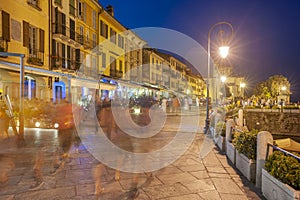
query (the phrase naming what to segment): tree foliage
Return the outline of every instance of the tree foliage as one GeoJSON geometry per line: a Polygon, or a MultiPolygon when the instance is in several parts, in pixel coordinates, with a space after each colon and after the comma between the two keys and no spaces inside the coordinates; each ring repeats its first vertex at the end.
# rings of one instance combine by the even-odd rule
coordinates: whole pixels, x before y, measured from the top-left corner
{"type": "Polygon", "coordinates": [[[271,99],[276,99],[276,98],[279,94],[282,87],[284,86],[289,89],[290,88],[290,84],[287,78],[282,75],[275,75],[270,77],[265,81],[260,83],[255,87],[254,91],[254,95],[260,97],[258,98],[271,99]]]}

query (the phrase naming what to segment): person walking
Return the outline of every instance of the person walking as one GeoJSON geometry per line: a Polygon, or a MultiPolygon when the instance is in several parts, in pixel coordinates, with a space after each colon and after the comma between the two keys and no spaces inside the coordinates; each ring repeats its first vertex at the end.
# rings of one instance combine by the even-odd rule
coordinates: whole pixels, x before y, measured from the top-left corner
{"type": "Polygon", "coordinates": [[[167,99],[163,97],[161,104],[161,109],[162,107],[163,112],[166,112],[167,106],[167,99]]]}
{"type": "Polygon", "coordinates": [[[9,135],[8,132],[10,119],[9,118],[7,114],[6,113],[4,108],[0,108],[0,133],[4,139],[4,137],[7,137],[8,139],[9,135]]]}
{"type": "Polygon", "coordinates": [[[174,112],[178,112],[178,108],[180,107],[180,103],[177,97],[175,95],[172,100],[173,113],[174,112]]]}
{"type": "Polygon", "coordinates": [[[196,106],[199,107],[199,99],[200,98],[196,97],[196,106]]]}
{"type": "Polygon", "coordinates": [[[192,107],[193,101],[191,97],[188,97],[188,103],[190,112],[192,107]]]}

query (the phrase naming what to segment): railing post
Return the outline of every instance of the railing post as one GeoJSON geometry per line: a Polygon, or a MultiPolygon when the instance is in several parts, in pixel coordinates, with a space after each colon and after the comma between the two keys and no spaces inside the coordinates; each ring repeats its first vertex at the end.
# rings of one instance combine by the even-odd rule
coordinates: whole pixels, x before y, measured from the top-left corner
{"type": "Polygon", "coordinates": [[[270,132],[264,131],[262,131],[258,133],[257,138],[257,151],[256,170],[256,187],[261,188],[262,174],[262,167],[263,169],[266,161],[267,152],[272,153],[272,149],[267,149],[269,148],[268,143],[273,144],[273,137],[270,132]]]}

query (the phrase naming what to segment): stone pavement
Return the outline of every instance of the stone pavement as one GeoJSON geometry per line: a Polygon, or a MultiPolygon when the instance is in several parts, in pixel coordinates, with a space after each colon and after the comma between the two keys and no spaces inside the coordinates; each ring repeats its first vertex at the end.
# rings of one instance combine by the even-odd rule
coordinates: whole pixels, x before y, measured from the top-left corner
{"type": "MultiPolygon", "coordinates": [[[[78,149],[73,145],[70,151],[70,162],[66,163],[54,174],[51,173],[57,150],[59,144],[56,131],[51,131],[28,129],[25,133],[25,144],[18,147],[12,139],[1,140],[0,157],[0,176],[6,170],[8,174],[8,181],[0,183],[0,200],[18,199],[22,200],[43,199],[55,199],[59,200],[70,199],[80,200],[97,199],[112,200],[133,199],[130,189],[134,178],[134,174],[121,172],[119,181],[115,181],[115,170],[103,165],[91,155],[87,149],[81,144],[78,149]],[[42,184],[35,187],[34,173],[33,169],[39,159],[42,160],[42,184]],[[100,196],[95,196],[95,184],[97,184],[97,180],[101,180],[101,187],[104,188],[100,196]],[[96,171],[100,167],[102,171],[96,171]]],[[[203,141],[204,137],[203,133],[197,133],[192,144],[184,154],[177,160],[168,166],[154,172],[150,178],[146,173],[138,173],[138,188],[139,196],[135,199],[148,200],[160,199],[171,200],[183,200],[220,199],[224,200],[263,199],[261,193],[237,171],[226,157],[215,148],[203,159],[199,158],[200,147],[203,141]]],[[[173,123],[177,120],[177,116],[171,116],[171,123],[160,137],[172,138],[173,123]]],[[[91,132],[95,131],[94,125],[84,126],[86,132],[91,132]]]]}

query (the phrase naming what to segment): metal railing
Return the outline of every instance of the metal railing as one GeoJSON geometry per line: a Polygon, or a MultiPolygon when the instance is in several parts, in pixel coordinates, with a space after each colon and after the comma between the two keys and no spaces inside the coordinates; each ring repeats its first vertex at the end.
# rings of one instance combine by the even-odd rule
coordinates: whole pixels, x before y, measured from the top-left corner
{"type": "Polygon", "coordinates": [[[69,59],[65,57],[53,56],[51,56],[51,68],[55,70],[72,70],[76,71],[79,70],[80,66],[81,66],[81,62],[75,60],[69,59]]]}
{"type": "Polygon", "coordinates": [[[55,22],[56,23],[52,23],[53,33],[55,34],[59,34],[71,39],[79,44],[84,46],[84,48],[91,49],[95,47],[96,47],[97,44],[96,41],[88,39],[81,34],[75,31],[75,30],[68,27],[66,25],[55,22]]]}
{"type": "Polygon", "coordinates": [[[272,150],[277,150],[282,152],[286,155],[290,156],[298,160],[299,163],[300,161],[300,157],[295,155],[296,154],[293,154],[283,149],[272,144],[268,143],[267,146],[266,160],[268,159],[269,155],[269,149],[270,147],[274,149],[272,150]]]}
{"type": "Polygon", "coordinates": [[[8,42],[1,37],[0,38],[0,52],[7,52],[8,48],[8,42]]]}
{"type": "Polygon", "coordinates": [[[27,55],[27,63],[28,63],[41,66],[44,64],[44,53],[39,51],[39,49],[28,48],[27,55]]]}

